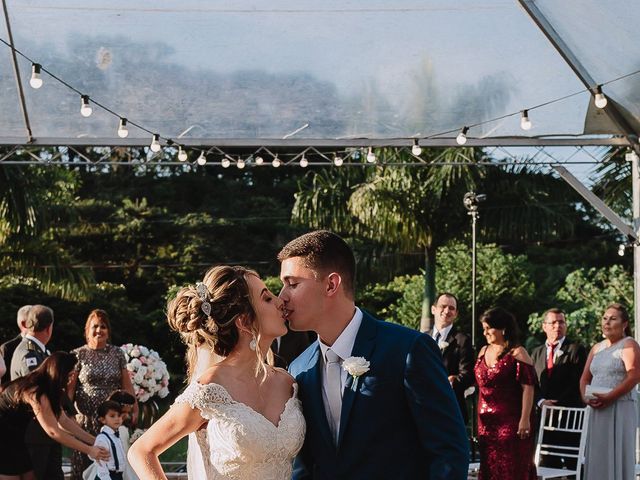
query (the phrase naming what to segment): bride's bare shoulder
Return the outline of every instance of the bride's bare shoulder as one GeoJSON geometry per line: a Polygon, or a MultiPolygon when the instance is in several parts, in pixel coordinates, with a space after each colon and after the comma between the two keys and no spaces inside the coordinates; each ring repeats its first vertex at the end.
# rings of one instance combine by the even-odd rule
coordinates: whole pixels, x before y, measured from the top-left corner
{"type": "Polygon", "coordinates": [[[282,368],[276,367],[272,367],[275,374],[275,379],[277,383],[282,385],[287,388],[291,388],[296,382],[295,378],[290,375],[288,371],[282,368]]]}
{"type": "Polygon", "coordinates": [[[197,379],[198,383],[205,385],[215,383],[224,385],[227,374],[227,367],[221,364],[217,364],[210,367],[203,372],[197,379]]]}

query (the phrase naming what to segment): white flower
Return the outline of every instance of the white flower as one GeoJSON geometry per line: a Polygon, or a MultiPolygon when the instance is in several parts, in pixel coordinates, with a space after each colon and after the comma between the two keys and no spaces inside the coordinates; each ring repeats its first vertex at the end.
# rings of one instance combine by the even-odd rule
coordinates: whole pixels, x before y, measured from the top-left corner
{"type": "Polygon", "coordinates": [[[133,357],[138,357],[142,354],[141,353],[140,349],[136,346],[131,350],[130,355],[133,357]]]}
{"type": "Polygon", "coordinates": [[[145,402],[155,395],[160,396],[160,391],[162,391],[162,395],[167,396],[169,392],[168,388],[169,380],[169,375],[166,364],[161,359],[157,352],[142,345],[125,344],[120,347],[124,353],[127,361],[126,367],[130,374],[134,388],[135,395],[140,402],[145,402]]]}
{"type": "Polygon", "coordinates": [[[142,366],[141,362],[136,358],[134,358],[130,361],[130,365],[131,365],[134,367],[135,371],[138,371],[142,366]]]}
{"type": "Polygon", "coordinates": [[[140,345],[138,348],[143,356],[148,356],[149,354],[149,350],[147,347],[140,345]]]}
{"type": "Polygon", "coordinates": [[[131,435],[129,440],[131,444],[132,443],[134,442],[138,439],[146,432],[146,429],[135,429],[131,435]]]}
{"type": "Polygon", "coordinates": [[[444,340],[440,340],[438,343],[438,347],[439,347],[441,351],[443,351],[449,346],[449,342],[448,342],[444,340]]]}
{"type": "Polygon", "coordinates": [[[158,395],[160,398],[164,398],[169,394],[169,390],[167,387],[163,387],[159,390],[158,395]]]}
{"type": "Polygon", "coordinates": [[[559,349],[558,349],[555,351],[554,358],[558,358],[559,357],[564,353],[563,350],[559,349]]]}
{"type": "Polygon", "coordinates": [[[370,367],[370,362],[363,357],[349,357],[343,361],[342,367],[347,373],[353,377],[352,390],[354,391],[356,390],[359,377],[369,371],[370,367]]]}

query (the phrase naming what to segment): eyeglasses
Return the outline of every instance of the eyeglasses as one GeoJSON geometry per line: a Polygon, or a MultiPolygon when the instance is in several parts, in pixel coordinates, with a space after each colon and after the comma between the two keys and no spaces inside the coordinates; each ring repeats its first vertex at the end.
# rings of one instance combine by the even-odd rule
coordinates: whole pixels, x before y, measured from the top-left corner
{"type": "Polygon", "coordinates": [[[566,325],[566,321],[562,320],[558,320],[550,322],[547,321],[543,322],[547,325],[566,325]]]}

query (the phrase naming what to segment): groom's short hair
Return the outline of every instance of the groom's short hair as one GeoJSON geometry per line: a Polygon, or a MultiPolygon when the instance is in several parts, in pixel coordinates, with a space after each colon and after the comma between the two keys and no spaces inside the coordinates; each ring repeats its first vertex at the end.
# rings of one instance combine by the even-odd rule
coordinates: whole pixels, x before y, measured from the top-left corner
{"type": "Polygon", "coordinates": [[[353,252],[347,243],[339,236],[327,230],[317,230],[295,238],[283,247],[277,257],[280,262],[288,258],[297,257],[302,258],[304,266],[322,274],[336,272],[340,274],[345,293],[351,298],[355,298],[355,284],[356,264],[353,252]]]}

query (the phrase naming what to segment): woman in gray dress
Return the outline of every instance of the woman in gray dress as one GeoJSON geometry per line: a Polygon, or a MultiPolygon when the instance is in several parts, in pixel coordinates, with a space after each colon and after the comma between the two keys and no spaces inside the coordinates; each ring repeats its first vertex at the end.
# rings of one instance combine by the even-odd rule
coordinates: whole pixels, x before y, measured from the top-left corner
{"type": "Polygon", "coordinates": [[[623,305],[615,303],[608,306],[601,320],[602,330],[605,340],[596,344],[590,351],[580,382],[581,393],[585,403],[592,409],[589,419],[585,467],[585,480],[635,480],[635,435],[637,424],[636,399],[634,388],[640,381],[640,347],[631,337],[629,326],[629,314],[623,305]],[[595,389],[602,393],[589,393],[595,389]]]}

